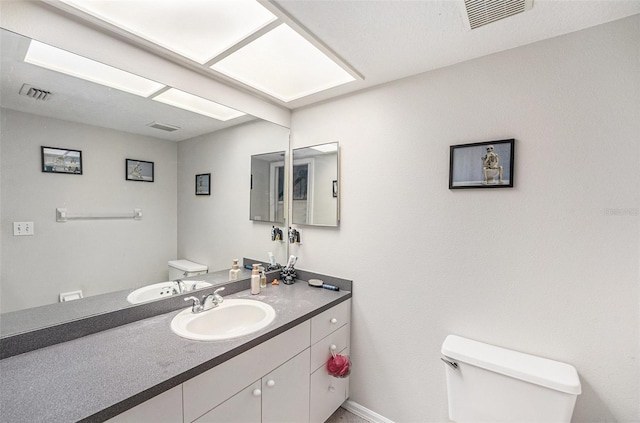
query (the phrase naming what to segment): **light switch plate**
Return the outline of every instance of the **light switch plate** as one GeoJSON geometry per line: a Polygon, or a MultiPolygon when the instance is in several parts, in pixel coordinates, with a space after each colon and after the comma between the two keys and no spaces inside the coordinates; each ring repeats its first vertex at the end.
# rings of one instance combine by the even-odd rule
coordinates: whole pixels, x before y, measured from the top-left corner
{"type": "Polygon", "coordinates": [[[32,222],[13,222],[13,230],[14,236],[30,236],[34,235],[34,223],[32,222]]]}

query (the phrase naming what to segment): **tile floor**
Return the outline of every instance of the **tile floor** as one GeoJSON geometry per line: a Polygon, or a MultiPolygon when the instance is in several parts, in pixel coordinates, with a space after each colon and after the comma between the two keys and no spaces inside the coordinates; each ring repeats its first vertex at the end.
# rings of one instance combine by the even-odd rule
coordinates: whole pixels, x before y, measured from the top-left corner
{"type": "Polygon", "coordinates": [[[369,423],[368,421],[348,411],[341,407],[328,418],[325,423],[369,423]]]}

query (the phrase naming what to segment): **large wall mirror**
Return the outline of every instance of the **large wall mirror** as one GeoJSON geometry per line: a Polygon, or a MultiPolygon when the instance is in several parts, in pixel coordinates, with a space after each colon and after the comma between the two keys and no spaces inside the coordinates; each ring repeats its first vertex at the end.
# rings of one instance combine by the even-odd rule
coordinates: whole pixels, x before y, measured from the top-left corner
{"type": "Polygon", "coordinates": [[[337,142],[296,149],[292,150],[293,171],[291,175],[292,197],[292,222],[296,224],[325,226],[338,226],[339,222],[339,146],[337,142]]]}
{"type": "Polygon", "coordinates": [[[289,147],[289,129],[236,111],[226,120],[216,119],[28,63],[24,59],[32,44],[29,38],[1,29],[1,75],[0,131],[1,147],[1,264],[0,297],[4,336],[131,306],[126,300],[127,293],[139,287],[168,280],[168,260],[185,259],[207,266],[210,272],[230,269],[233,258],[249,257],[265,261],[271,251],[281,264],[287,260],[287,243],[271,241],[271,224],[246,220],[250,194],[248,162],[251,156],[268,151],[287,151],[289,147]],[[83,175],[41,172],[41,146],[82,151],[83,175]],[[97,219],[56,221],[57,208],[65,208],[69,214],[113,214],[141,209],[142,219],[97,219]],[[125,178],[125,159],[154,163],[154,181],[144,183],[125,178]],[[13,222],[33,222],[34,235],[13,236],[13,222]],[[196,195],[195,175],[210,174],[208,195],[196,195]],[[83,299],[60,303],[60,294],[82,290],[83,299]],[[23,321],[23,327],[6,327],[8,321],[23,321]]]}

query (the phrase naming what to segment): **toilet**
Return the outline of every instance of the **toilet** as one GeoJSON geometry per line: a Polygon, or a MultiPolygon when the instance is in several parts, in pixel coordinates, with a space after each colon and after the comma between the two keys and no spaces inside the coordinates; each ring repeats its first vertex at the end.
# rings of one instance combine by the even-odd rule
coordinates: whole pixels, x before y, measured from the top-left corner
{"type": "Polygon", "coordinates": [[[198,275],[205,274],[208,272],[208,267],[204,265],[192,262],[192,261],[182,259],[180,260],[174,260],[168,261],[169,271],[169,280],[172,281],[198,275]]]}
{"type": "Polygon", "coordinates": [[[491,345],[454,335],[448,335],[442,346],[442,360],[445,364],[450,421],[461,423],[497,423],[501,422],[522,423],[570,423],[576,399],[581,392],[581,385],[576,369],[571,365],[491,345]]]}

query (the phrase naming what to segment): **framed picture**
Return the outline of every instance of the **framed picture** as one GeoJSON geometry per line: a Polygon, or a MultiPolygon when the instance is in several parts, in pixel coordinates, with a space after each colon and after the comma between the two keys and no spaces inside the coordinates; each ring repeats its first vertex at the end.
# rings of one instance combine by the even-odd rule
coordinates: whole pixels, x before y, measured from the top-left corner
{"type": "Polygon", "coordinates": [[[146,182],[154,182],[154,164],[153,162],[130,159],[126,159],[126,180],[146,182]]]}
{"type": "Polygon", "coordinates": [[[333,185],[332,189],[333,197],[336,198],[338,197],[338,182],[337,180],[333,180],[333,185]]]}
{"type": "Polygon", "coordinates": [[[205,174],[199,174],[195,176],[195,195],[210,195],[210,183],[211,173],[205,174]]]}
{"type": "Polygon", "coordinates": [[[486,188],[508,188],[513,187],[514,177],[514,139],[499,140],[450,146],[450,162],[449,189],[486,188]]]}
{"type": "Polygon", "coordinates": [[[69,149],[41,146],[42,168],[42,172],[50,173],[73,174],[81,175],[83,173],[82,160],[82,152],[78,150],[71,150],[69,149]]]}

